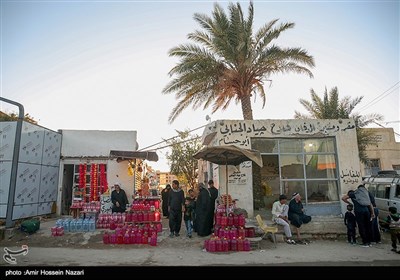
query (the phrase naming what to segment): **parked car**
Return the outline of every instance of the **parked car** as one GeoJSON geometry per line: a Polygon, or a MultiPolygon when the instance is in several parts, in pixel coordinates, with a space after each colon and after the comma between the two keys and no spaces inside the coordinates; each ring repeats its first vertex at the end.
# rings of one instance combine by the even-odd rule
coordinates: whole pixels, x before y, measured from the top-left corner
{"type": "Polygon", "coordinates": [[[398,171],[392,170],[388,170],[386,171],[379,171],[378,175],[374,175],[369,177],[364,178],[365,186],[372,194],[375,198],[376,206],[379,210],[379,218],[382,219],[386,218],[389,214],[388,207],[396,207],[398,212],[400,213],[400,175],[398,171]]]}

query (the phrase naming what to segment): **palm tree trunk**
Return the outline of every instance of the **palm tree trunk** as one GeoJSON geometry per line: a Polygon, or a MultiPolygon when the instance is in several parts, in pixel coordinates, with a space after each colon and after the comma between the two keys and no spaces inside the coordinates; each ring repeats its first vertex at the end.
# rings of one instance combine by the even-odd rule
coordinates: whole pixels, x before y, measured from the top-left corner
{"type": "MultiPolygon", "coordinates": [[[[259,167],[254,164],[253,165],[253,197],[254,209],[259,209],[263,207],[264,207],[264,203],[263,198],[261,182],[261,171],[259,167]]],[[[250,94],[246,94],[242,96],[241,101],[242,111],[244,119],[245,120],[253,120],[253,117],[251,103],[250,94]]]]}
{"type": "Polygon", "coordinates": [[[243,115],[244,120],[253,120],[253,118],[250,95],[245,94],[245,95],[242,96],[240,100],[241,100],[242,113],[243,115]]]}

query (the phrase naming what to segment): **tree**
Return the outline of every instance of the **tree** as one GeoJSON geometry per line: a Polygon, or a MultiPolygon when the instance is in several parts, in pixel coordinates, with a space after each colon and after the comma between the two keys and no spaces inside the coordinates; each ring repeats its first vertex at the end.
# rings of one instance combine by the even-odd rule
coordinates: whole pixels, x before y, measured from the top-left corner
{"type": "Polygon", "coordinates": [[[180,180],[181,185],[185,184],[194,187],[196,180],[198,176],[197,171],[198,161],[192,157],[196,152],[200,150],[201,144],[200,137],[196,135],[193,136],[189,134],[189,130],[184,131],[177,131],[179,137],[173,139],[167,142],[167,143],[171,145],[171,153],[167,153],[166,157],[171,169],[171,173],[177,176],[180,180]]]}
{"type": "MultiPolygon", "coordinates": [[[[17,121],[18,119],[18,114],[17,114],[13,112],[9,114],[5,113],[1,111],[0,112],[0,122],[11,121],[17,121]]],[[[26,113],[24,117],[24,120],[30,123],[34,124],[38,124],[38,123],[33,117],[28,114],[30,113],[26,113]]]]}
{"type": "Polygon", "coordinates": [[[309,68],[314,67],[314,58],[301,48],[282,48],[272,43],[282,32],[294,27],[294,23],[283,23],[277,26],[278,19],[274,19],[260,28],[257,32],[253,35],[253,18],[254,14],[253,3],[250,2],[247,19],[244,16],[240,4],[229,3],[229,17],[218,4],[214,4],[214,10],[211,17],[203,14],[195,13],[194,18],[203,30],[197,30],[187,36],[194,43],[182,44],[169,50],[169,56],[180,58],[179,63],[170,70],[169,74],[176,77],[162,90],[164,94],[174,93],[179,101],[169,116],[169,122],[172,123],[182,111],[191,105],[195,110],[201,106],[205,109],[212,105],[212,112],[226,109],[232,100],[241,104],[243,118],[248,121],[253,119],[251,100],[252,94],[259,94],[263,102],[264,108],[266,100],[264,88],[264,82],[269,80],[272,74],[292,72],[303,73],[313,76],[309,68]]]}
{"type": "Polygon", "coordinates": [[[383,116],[379,114],[360,115],[359,113],[353,113],[354,108],[362,101],[363,96],[352,99],[348,95],[339,101],[339,93],[337,87],[333,87],[329,92],[329,96],[326,87],[324,94],[323,99],[317,95],[313,89],[310,90],[311,94],[311,102],[304,99],[299,100],[306,110],[308,111],[309,115],[302,114],[295,110],[295,119],[307,119],[311,118],[316,119],[346,119],[353,118],[355,122],[360,161],[366,163],[368,159],[366,152],[366,146],[376,144],[376,139],[371,131],[362,128],[375,121],[379,121],[383,119],[383,116]]]}

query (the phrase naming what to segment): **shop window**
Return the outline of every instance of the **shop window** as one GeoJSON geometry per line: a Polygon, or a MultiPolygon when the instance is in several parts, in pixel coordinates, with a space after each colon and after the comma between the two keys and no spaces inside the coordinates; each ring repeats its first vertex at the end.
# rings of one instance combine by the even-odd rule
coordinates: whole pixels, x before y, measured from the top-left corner
{"type": "Polygon", "coordinates": [[[307,155],[306,158],[306,177],[309,178],[335,178],[336,176],[336,163],[335,156],[333,155],[320,155],[316,154],[314,155],[307,155]]]}
{"type": "Polygon", "coordinates": [[[307,181],[307,201],[310,202],[325,202],[336,201],[339,199],[337,181],[317,180],[319,181],[307,181]]]}
{"type": "Polygon", "coordinates": [[[305,154],[306,153],[316,153],[314,152],[323,153],[334,153],[335,151],[334,139],[332,138],[325,138],[323,139],[310,139],[304,140],[304,145],[303,145],[305,154]]]}
{"type": "Polygon", "coordinates": [[[281,139],[279,142],[279,147],[280,153],[302,153],[303,149],[303,144],[301,139],[281,139]]]}
{"type": "Polygon", "coordinates": [[[259,150],[263,157],[263,164],[274,162],[272,158],[264,158],[264,156],[275,156],[279,161],[278,177],[273,177],[262,173],[259,180],[268,184],[268,187],[275,187],[279,181],[281,192],[290,196],[294,192],[299,192],[304,198],[304,203],[313,202],[330,202],[339,200],[338,187],[338,175],[336,157],[336,145],[334,137],[325,137],[323,138],[317,138],[295,139],[296,138],[283,139],[251,138],[252,149],[259,150]]]}
{"type": "Polygon", "coordinates": [[[282,182],[283,188],[283,193],[287,195],[289,199],[293,196],[291,195],[296,192],[300,194],[303,198],[306,197],[305,194],[305,186],[303,181],[284,181],[282,182]]]}
{"type": "Polygon", "coordinates": [[[263,138],[253,138],[252,140],[251,138],[251,143],[252,149],[254,149],[260,151],[260,153],[267,153],[265,154],[274,153],[278,153],[278,140],[274,140],[263,138]]]}
{"type": "Polygon", "coordinates": [[[303,155],[281,155],[280,158],[281,174],[282,178],[287,179],[297,179],[304,178],[303,159],[303,155]]]}

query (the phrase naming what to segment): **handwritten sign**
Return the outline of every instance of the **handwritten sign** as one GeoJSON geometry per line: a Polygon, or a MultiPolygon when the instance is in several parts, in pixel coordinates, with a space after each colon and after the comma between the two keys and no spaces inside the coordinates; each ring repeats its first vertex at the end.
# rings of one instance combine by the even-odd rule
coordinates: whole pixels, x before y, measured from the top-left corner
{"type": "Polygon", "coordinates": [[[351,184],[358,183],[360,178],[361,174],[359,171],[344,169],[346,170],[342,170],[341,173],[340,177],[343,183],[347,184],[351,184]]]}
{"type": "Polygon", "coordinates": [[[100,204],[101,208],[100,213],[112,213],[112,207],[111,196],[109,195],[101,195],[100,200],[100,204]]]}

